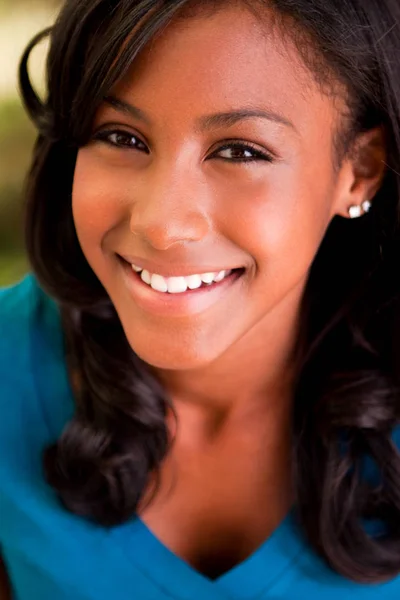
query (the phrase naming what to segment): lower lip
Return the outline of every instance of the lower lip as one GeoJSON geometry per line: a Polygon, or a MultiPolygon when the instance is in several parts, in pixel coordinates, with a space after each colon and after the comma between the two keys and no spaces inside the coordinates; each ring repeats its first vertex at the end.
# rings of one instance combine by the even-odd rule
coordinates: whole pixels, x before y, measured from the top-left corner
{"type": "Polygon", "coordinates": [[[175,294],[161,292],[154,290],[149,285],[142,281],[140,275],[133,270],[130,264],[123,259],[119,258],[120,263],[122,266],[126,284],[136,303],[141,309],[154,314],[170,316],[184,316],[196,314],[207,309],[217,302],[221,300],[224,295],[242,276],[245,270],[235,271],[221,281],[197,289],[175,294]]]}

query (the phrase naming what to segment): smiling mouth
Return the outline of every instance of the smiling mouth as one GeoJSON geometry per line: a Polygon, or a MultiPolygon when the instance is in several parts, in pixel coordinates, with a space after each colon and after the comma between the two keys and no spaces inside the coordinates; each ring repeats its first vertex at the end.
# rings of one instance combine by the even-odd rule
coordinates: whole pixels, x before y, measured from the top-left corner
{"type": "Polygon", "coordinates": [[[187,295],[214,289],[219,286],[228,282],[238,279],[244,272],[244,267],[239,269],[233,269],[220,281],[204,282],[202,281],[200,286],[194,289],[190,289],[189,287],[178,292],[171,292],[167,289],[166,291],[162,291],[155,289],[148,283],[142,280],[141,273],[136,272],[132,270],[133,275],[144,285],[156,292],[160,294],[171,296],[180,296],[183,294],[187,295]]]}
{"type": "Polygon", "coordinates": [[[180,290],[170,293],[164,285],[164,292],[154,288],[143,280],[140,273],[136,272],[130,263],[119,257],[119,261],[121,265],[126,286],[136,305],[146,314],[165,318],[174,317],[192,317],[209,310],[212,306],[217,304],[221,301],[228,302],[230,290],[238,289],[235,284],[243,278],[246,268],[235,268],[220,281],[214,281],[200,286],[195,289],[180,290]]]}
{"type": "Polygon", "coordinates": [[[210,291],[222,285],[235,280],[242,276],[245,271],[245,267],[231,269],[224,272],[224,276],[216,280],[201,280],[200,276],[184,277],[176,277],[166,278],[156,275],[157,283],[153,280],[153,276],[147,270],[136,268],[120,256],[117,256],[123,265],[124,269],[128,271],[131,278],[133,277],[137,282],[156,293],[169,296],[174,296],[191,295],[200,292],[210,291]],[[171,291],[168,280],[180,280],[177,288],[174,286],[171,291]],[[192,285],[189,284],[192,279],[192,285]]]}

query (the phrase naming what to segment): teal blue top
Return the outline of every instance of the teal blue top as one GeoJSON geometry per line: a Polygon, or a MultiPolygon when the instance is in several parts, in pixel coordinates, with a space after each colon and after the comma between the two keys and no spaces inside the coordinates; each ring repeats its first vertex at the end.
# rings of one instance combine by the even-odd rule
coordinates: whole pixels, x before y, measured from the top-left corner
{"type": "Polygon", "coordinates": [[[15,600],[268,600],[314,600],[369,600],[400,600],[400,576],[384,584],[360,585],[349,581],[330,570],[306,543],[296,527],[292,512],[264,543],[245,560],[215,580],[208,579],[171,551],[151,532],[139,517],[134,516],[125,524],[108,529],[89,522],[65,510],[58,501],[55,492],[44,481],[41,465],[41,455],[44,448],[56,440],[73,413],[73,399],[67,376],[59,311],[56,304],[40,289],[34,276],[30,274],[14,286],[0,290],[0,549],[10,576],[15,600]]]}

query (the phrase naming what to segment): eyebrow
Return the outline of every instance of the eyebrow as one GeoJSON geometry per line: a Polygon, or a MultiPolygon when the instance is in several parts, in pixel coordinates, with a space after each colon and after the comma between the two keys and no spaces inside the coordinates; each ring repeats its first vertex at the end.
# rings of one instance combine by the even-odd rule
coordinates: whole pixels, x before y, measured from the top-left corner
{"type": "MultiPolygon", "coordinates": [[[[222,127],[229,127],[243,120],[254,118],[261,118],[281,124],[296,131],[294,124],[285,117],[275,112],[255,107],[244,108],[202,116],[196,120],[196,130],[200,132],[208,131],[215,128],[222,127]]],[[[120,112],[127,114],[150,125],[151,121],[145,112],[129,103],[111,95],[108,95],[103,98],[104,102],[110,105],[120,112]]]]}

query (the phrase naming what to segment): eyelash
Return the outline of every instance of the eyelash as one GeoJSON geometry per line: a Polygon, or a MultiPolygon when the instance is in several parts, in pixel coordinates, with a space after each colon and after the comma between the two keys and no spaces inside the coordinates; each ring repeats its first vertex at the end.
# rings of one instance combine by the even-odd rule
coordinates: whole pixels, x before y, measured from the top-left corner
{"type": "MultiPolygon", "coordinates": [[[[149,153],[145,145],[138,136],[122,130],[106,130],[98,132],[94,137],[94,139],[119,149],[134,149],[142,151],[144,149],[137,146],[145,147],[147,151],[144,153],[149,153]],[[137,140],[138,144],[131,146],[110,141],[110,135],[120,135],[137,140]]],[[[274,162],[274,158],[271,154],[265,153],[254,147],[251,143],[247,142],[245,143],[238,140],[231,140],[230,143],[226,143],[216,151],[212,153],[211,158],[216,154],[228,149],[230,149],[253,152],[253,156],[249,158],[235,159],[236,158],[231,159],[215,156],[218,158],[227,162],[236,163],[248,163],[258,161],[274,162]]]]}

